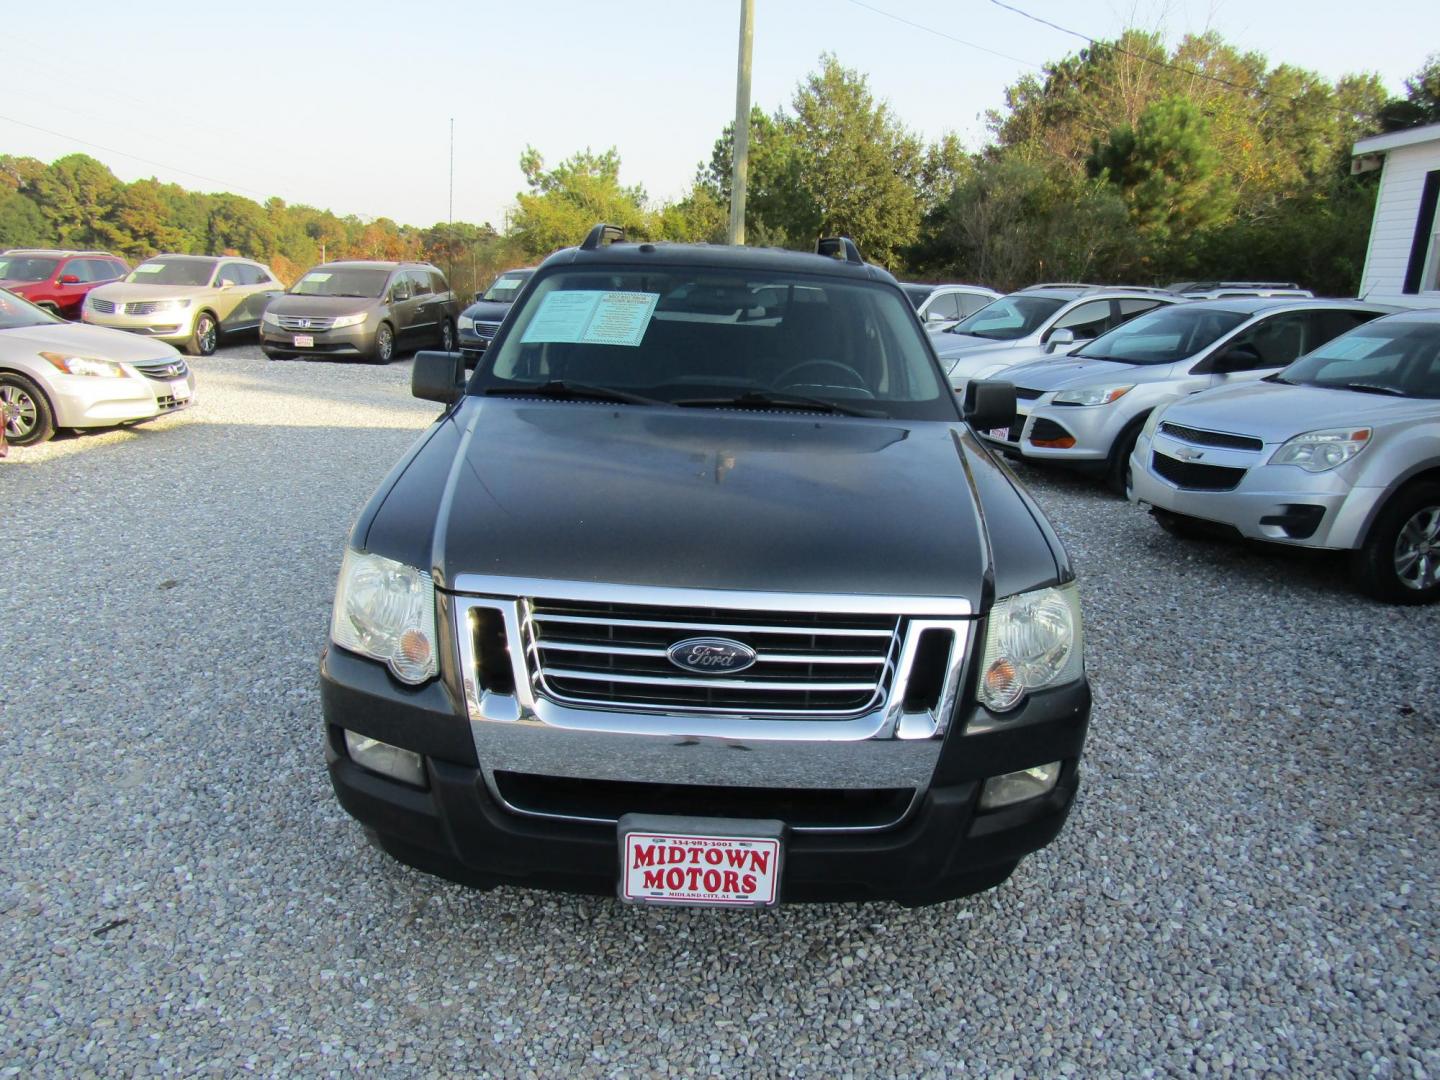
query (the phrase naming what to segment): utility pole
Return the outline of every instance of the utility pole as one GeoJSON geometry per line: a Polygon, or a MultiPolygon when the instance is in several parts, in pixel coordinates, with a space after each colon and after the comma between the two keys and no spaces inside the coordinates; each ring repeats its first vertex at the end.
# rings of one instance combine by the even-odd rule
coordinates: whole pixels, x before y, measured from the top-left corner
{"type": "Polygon", "coordinates": [[[745,241],[745,211],[748,176],[748,153],[754,12],[754,0],[741,0],[741,13],[736,101],[736,115],[733,132],[733,154],[732,191],[727,241],[733,245],[743,245],[745,241]]]}
{"type": "Polygon", "coordinates": [[[449,202],[447,224],[447,278],[454,279],[453,221],[454,162],[454,118],[451,116],[449,123],[450,134],[449,139],[449,202]]]}

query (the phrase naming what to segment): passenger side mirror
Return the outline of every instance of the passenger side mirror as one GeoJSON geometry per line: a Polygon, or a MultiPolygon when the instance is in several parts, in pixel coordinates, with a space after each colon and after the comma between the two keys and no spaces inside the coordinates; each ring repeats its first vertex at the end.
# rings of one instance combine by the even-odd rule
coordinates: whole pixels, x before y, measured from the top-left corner
{"type": "Polygon", "coordinates": [[[463,354],[458,352],[422,351],[415,354],[412,372],[412,395],[420,399],[436,401],[449,405],[460,399],[464,391],[465,371],[463,354]]]}
{"type": "Polygon", "coordinates": [[[962,416],[971,427],[981,431],[1009,425],[1013,419],[1016,411],[1016,394],[1014,385],[1009,382],[989,380],[972,380],[966,384],[962,404],[962,416]]]}
{"type": "Polygon", "coordinates": [[[59,284],[65,285],[72,284],[77,284],[81,282],[78,276],[74,274],[64,274],[59,279],[59,284]]]}
{"type": "Polygon", "coordinates": [[[1077,339],[1072,329],[1065,328],[1051,330],[1046,337],[1046,342],[1051,353],[1061,347],[1073,345],[1077,339]]]}

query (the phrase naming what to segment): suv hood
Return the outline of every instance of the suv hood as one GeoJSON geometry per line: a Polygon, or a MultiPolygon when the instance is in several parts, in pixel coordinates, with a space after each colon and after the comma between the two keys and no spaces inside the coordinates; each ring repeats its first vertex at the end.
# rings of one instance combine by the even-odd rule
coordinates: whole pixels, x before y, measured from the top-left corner
{"type": "Polygon", "coordinates": [[[172,359],[180,355],[177,350],[165,343],[124,331],[80,323],[55,323],[0,331],[0,360],[27,355],[32,357],[42,351],[59,352],[129,363],[172,359]]]}
{"type": "Polygon", "coordinates": [[[273,297],[264,309],[269,313],[297,316],[336,317],[365,311],[379,302],[379,297],[301,296],[286,293],[273,297]]]}
{"type": "Polygon", "coordinates": [[[1196,428],[1256,436],[1267,443],[1279,443],[1307,431],[1356,426],[1373,426],[1440,416],[1440,400],[1393,397],[1353,391],[1261,382],[1216,388],[1184,399],[1165,410],[1161,420],[1196,428]]]}
{"type": "Polygon", "coordinates": [[[497,322],[502,321],[511,308],[512,304],[508,302],[486,301],[476,301],[463,310],[462,314],[478,321],[497,322]]]}
{"type": "Polygon", "coordinates": [[[988,351],[1003,352],[1015,348],[1019,341],[998,341],[993,339],[966,334],[958,334],[942,330],[931,337],[932,344],[942,360],[958,355],[970,355],[972,350],[983,349],[988,351]]]}
{"type": "Polygon", "coordinates": [[[365,547],[387,554],[403,543],[431,498],[437,498],[430,564],[437,581],[452,589],[459,574],[734,590],[965,597],[979,610],[992,572],[991,547],[1043,584],[1054,581],[1058,565],[1022,498],[983,451],[962,446],[959,424],[886,422],[824,417],[470,398],[446,420],[403,471],[365,535],[365,547]],[[985,534],[971,482],[980,486],[995,520],[1019,523],[991,543],[985,534]]]}
{"type": "Polygon", "coordinates": [[[1003,379],[1016,385],[1045,392],[1089,386],[1098,381],[1109,382],[1119,378],[1139,382],[1152,380],[1147,373],[1158,375],[1168,373],[1173,365],[1137,365],[1105,360],[1061,357],[1037,360],[1012,367],[1002,373],[1003,379]]]}
{"type": "Polygon", "coordinates": [[[119,303],[152,300],[179,299],[193,298],[218,291],[209,286],[148,284],[140,283],[114,282],[94,288],[88,295],[119,303]]]}

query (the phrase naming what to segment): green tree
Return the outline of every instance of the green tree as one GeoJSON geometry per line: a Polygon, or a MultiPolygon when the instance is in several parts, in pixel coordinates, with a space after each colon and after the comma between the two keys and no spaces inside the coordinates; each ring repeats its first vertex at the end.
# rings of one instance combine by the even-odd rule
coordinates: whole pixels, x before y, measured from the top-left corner
{"type": "Polygon", "coordinates": [[[54,240],[49,223],[39,206],[28,196],[0,184],[0,249],[12,247],[43,247],[52,245],[54,240]]]}
{"type": "Polygon", "coordinates": [[[1390,131],[1440,122],[1440,53],[1430,55],[1419,71],[1405,81],[1406,98],[1391,100],[1384,105],[1380,118],[1384,130],[1390,131]]]}
{"type": "Polygon", "coordinates": [[[186,238],[184,232],[172,222],[162,195],[163,186],[152,178],[137,181],[126,186],[120,196],[114,212],[114,218],[117,235],[124,238],[120,245],[120,253],[133,258],[142,259],[158,253],[185,250],[186,238]]]}
{"type": "Polygon", "coordinates": [[[57,240],[62,245],[80,248],[122,246],[127,237],[120,234],[114,226],[112,217],[123,187],[106,166],[87,155],[75,154],[57,160],[29,185],[57,240]]]}
{"type": "Polygon", "coordinates": [[[646,238],[652,236],[653,221],[646,207],[646,194],[641,186],[624,187],[619,180],[620,156],[613,147],[599,155],[585,149],[548,170],[539,152],[528,145],[519,162],[530,190],[517,194],[518,210],[512,222],[512,233],[524,251],[536,258],[581,241],[594,224],[604,222],[621,226],[631,237],[646,238]]]}

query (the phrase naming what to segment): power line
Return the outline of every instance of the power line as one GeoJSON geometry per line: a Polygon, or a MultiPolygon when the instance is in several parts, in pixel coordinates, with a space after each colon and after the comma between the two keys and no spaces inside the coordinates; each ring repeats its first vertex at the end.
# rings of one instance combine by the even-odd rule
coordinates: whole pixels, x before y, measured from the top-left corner
{"type": "Polygon", "coordinates": [[[1039,70],[1043,69],[1041,65],[965,40],[943,31],[913,21],[859,0],[848,0],[854,5],[895,21],[966,47],[1039,70]]]}

